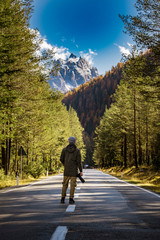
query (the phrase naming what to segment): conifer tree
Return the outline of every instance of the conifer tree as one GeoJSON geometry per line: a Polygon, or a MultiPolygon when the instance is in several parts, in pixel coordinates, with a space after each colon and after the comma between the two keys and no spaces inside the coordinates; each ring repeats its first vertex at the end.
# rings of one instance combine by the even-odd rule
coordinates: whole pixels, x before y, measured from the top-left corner
{"type": "Polygon", "coordinates": [[[126,30],[126,32],[130,34],[138,45],[139,45],[146,48],[151,49],[156,53],[158,54],[157,57],[159,56],[160,52],[160,13],[159,15],[160,9],[160,1],[158,0],[137,0],[135,5],[136,7],[137,12],[137,16],[126,15],[120,16],[124,23],[126,30]]]}
{"type": "Polygon", "coordinates": [[[16,106],[17,100],[20,96],[23,91],[23,86],[27,75],[33,76],[33,70],[37,69],[36,63],[33,57],[33,52],[35,51],[35,47],[32,42],[33,38],[28,27],[28,17],[31,10],[31,6],[30,1],[23,1],[23,3],[19,1],[9,0],[6,1],[2,0],[0,8],[0,24],[1,28],[0,33],[0,66],[1,64],[0,72],[1,110],[1,133],[2,161],[2,165],[5,170],[6,175],[9,169],[11,150],[11,139],[13,135],[12,129],[15,123],[15,114],[19,111],[16,106]],[[32,74],[30,73],[32,68],[32,74]],[[25,7],[25,3],[27,4],[25,7]]]}
{"type": "MultiPolygon", "coordinates": [[[[0,23],[1,27],[0,34],[0,62],[1,66],[0,71],[0,125],[1,129],[0,136],[1,154],[0,163],[0,167],[4,168],[7,175],[11,171],[17,171],[20,167],[20,163],[18,153],[20,146],[23,146],[27,154],[23,161],[23,169],[26,174],[30,174],[36,177],[41,173],[48,168],[53,171],[60,167],[59,159],[61,150],[68,143],[68,138],[71,134],[73,129],[70,125],[70,116],[62,102],[62,95],[57,91],[51,89],[48,82],[48,77],[45,72],[51,70],[53,72],[55,68],[48,65],[48,61],[50,58],[50,53],[45,52],[40,56],[36,55],[39,48],[39,39],[37,42],[37,32],[29,30],[29,20],[32,9],[32,0],[27,0],[23,1],[17,0],[2,0],[0,4],[0,23]],[[44,67],[49,67],[49,69],[44,71],[44,67]]],[[[79,127],[79,121],[73,113],[74,124],[77,124],[77,135],[80,136],[80,146],[83,146],[82,133],[83,129],[79,127]]]]}

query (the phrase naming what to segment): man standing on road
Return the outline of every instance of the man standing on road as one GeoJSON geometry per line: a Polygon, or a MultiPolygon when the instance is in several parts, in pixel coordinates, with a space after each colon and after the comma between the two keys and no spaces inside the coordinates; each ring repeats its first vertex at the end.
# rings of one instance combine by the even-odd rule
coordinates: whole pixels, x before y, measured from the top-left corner
{"type": "Polygon", "coordinates": [[[69,145],[65,148],[62,151],[61,155],[60,160],[64,166],[64,172],[63,183],[62,192],[61,203],[65,203],[66,192],[68,187],[68,185],[70,180],[70,193],[69,204],[73,204],[75,203],[74,199],[74,195],[76,184],[76,180],[78,172],[78,168],[80,172],[80,176],[83,176],[81,159],[81,155],[80,150],[76,147],[75,143],[76,141],[75,137],[71,137],[67,140],[69,140],[69,145]]]}

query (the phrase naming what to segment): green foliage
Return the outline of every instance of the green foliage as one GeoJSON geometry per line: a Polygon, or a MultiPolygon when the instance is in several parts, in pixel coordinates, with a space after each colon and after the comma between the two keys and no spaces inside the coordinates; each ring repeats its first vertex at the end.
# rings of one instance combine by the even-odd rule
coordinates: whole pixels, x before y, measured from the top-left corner
{"type": "MultiPolygon", "coordinates": [[[[147,59],[142,55],[134,56],[134,53],[125,65],[123,71],[123,77],[113,97],[113,102],[110,109],[107,109],[100,123],[100,125],[96,130],[94,159],[99,166],[104,167],[119,165],[127,167],[127,165],[133,166],[134,164],[137,167],[142,164],[151,165],[151,164],[158,167],[160,162],[160,157],[158,143],[159,145],[159,135],[160,131],[159,118],[160,111],[159,106],[159,88],[157,83],[158,79],[154,74],[152,77],[146,75],[145,68],[146,70],[147,59]]],[[[157,73],[160,70],[156,69],[157,73]]]]}
{"type": "Polygon", "coordinates": [[[24,174],[25,172],[27,176],[28,174],[35,178],[39,178],[40,176],[45,174],[46,173],[44,168],[43,165],[39,164],[35,163],[37,164],[31,164],[27,166],[25,166],[24,170],[24,174]]]}
{"type": "Polygon", "coordinates": [[[126,63],[123,70],[123,76],[121,80],[120,85],[113,97],[114,101],[110,109],[106,111],[101,121],[100,125],[96,130],[95,147],[94,158],[100,166],[104,167],[109,166],[113,166],[114,162],[118,160],[118,164],[122,166],[133,165],[137,168],[143,164],[156,166],[158,169],[160,165],[160,151],[159,153],[160,140],[159,136],[160,132],[160,126],[159,122],[160,110],[159,106],[160,102],[160,82],[159,80],[160,70],[159,66],[160,42],[159,26],[160,20],[159,12],[160,8],[160,0],[137,0],[136,2],[137,16],[120,16],[123,21],[127,33],[131,35],[138,45],[149,49],[145,54],[137,54],[138,52],[134,46],[133,50],[128,59],[125,59],[126,63]]]}
{"type": "Polygon", "coordinates": [[[59,159],[62,148],[67,145],[69,136],[76,135],[78,146],[82,151],[84,157],[85,151],[82,135],[83,129],[74,110],[67,111],[66,107],[62,103],[62,94],[54,89],[52,90],[48,82],[48,74],[43,74],[51,69],[52,73],[56,71],[56,67],[50,61],[50,52],[44,52],[41,57],[37,57],[37,51],[39,47],[40,40],[38,39],[36,31],[31,31],[28,26],[30,15],[32,8],[31,0],[22,1],[18,0],[1,1],[0,10],[0,22],[1,26],[0,35],[0,89],[1,94],[0,97],[0,142],[1,146],[0,151],[0,168],[5,169],[5,176],[12,172],[21,171],[21,160],[18,151],[22,145],[27,155],[23,157],[23,168],[25,174],[29,174],[37,178],[47,170],[53,171],[57,170],[62,166],[59,159]]]}
{"type": "Polygon", "coordinates": [[[4,170],[2,169],[0,169],[0,180],[4,180],[5,178],[4,170]]]}
{"type": "Polygon", "coordinates": [[[126,27],[126,32],[130,34],[137,43],[138,44],[144,47],[151,48],[152,48],[156,47],[157,51],[157,45],[159,45],[160,36],[159,32],[160,26],[160,14],[159,16],[160,8],[160,1],[158,0],[136,0],[136,4],[135,4],[137,12],[137,16],[120,16],[124,23],[125,29],[126,27]]]}

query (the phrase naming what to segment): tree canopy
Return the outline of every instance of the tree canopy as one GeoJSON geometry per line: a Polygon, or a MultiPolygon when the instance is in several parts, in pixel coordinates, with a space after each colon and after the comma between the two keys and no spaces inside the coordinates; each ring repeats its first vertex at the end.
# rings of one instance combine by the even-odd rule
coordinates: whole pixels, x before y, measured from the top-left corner
{"type": "Polygon", "coordinates": [[[124,23],[126,29],[126,33],[130,34],[136,42],[138,46],[149,49],[146,54],[141,53],[137,54],[135,47],[124,65],[122,77],[120,84],[112,98],[113,102],[110,109],[106,109],[105,113],[96,131],[94,159],[98,165],[103,167],[112,166],[116,164],[127,167],[127,165],[135,165],[136,168],[142,164],[151,165],[160,169],[160,153],[159,149],[160,143],[160,126],[159,122],[160,110],[160,86],[159,78],[160,68],[159,64],[160,46],[160,14],[160,0],[137,0],[136,2],[137,16],[120,16],[124,23]]]}
{"type": "MultiPolygon", "coordinates": [[[[29,29],[29,21],[32,10],[32,0],[27,0],[23,1],[17,0],[2,0],[0,4],[0,68],[0,146],[0,168],[4,169],[5,174],[9,174],[20,169],[20,159],[18,155],[18,151],[22,145],[27,154],[24,158],[23,163],[23,170],[25,175],[30,174],[36,177],[37,176],[48,169],[53,172],[61,167],[59,159],[62,148],[68,143],[68,139],[70,135],[74,135],[77,139],[77,145],[81,150],[84,158],[85,153],[85,149],[82,135],[83,129],[74,110],[67,111],[66,107],[62,103],[63,94],[51,88],[48,82],[48,77],[45,67],[50,59],[50,55],[46,52],[40,55],[36,54],[39,49],[39,43],[37,39],[36,31],[29,29]]],[[[56,70],[54,64],[51,69],[52,71],[56,70]]]]}

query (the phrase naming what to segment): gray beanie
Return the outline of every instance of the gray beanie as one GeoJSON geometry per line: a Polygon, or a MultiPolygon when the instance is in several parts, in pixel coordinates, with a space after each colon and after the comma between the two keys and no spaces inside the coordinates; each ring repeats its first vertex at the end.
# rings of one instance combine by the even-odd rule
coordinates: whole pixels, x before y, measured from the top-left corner
{"type": "Polygon", "coordinates": [[[71,136],[71,138],[70,136],[68,140],[69,142],[70,143],[74,143],[74,145],[76,141],[75,137],[71,136]]]}

